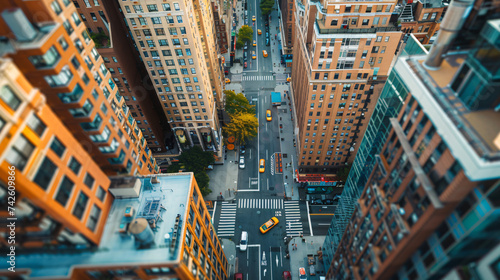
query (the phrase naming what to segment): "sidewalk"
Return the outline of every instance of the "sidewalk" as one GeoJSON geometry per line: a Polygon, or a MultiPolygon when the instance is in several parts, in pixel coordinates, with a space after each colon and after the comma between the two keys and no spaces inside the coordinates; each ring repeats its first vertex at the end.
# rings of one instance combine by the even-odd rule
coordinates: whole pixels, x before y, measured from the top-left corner
{"type": "Polygon", "coordinates": [[[221,238],[222,244],[222,249],[227,259],[229,267],[228,268],[228,278],[226,279],[233,279],[233,276],[235,272],[236,258],[236,244],[232,241],[228,239],[221,238]]]}
{"type": "Polygon", "coordinates": [[[237,191],[238,171],[238,152],[234,150],[230,152],[228,149],[227,155],[227,159],[225,159],[223,165],[215,165],[213,170],[208,171],[207,173],[210,179],[209,187],[213,192],[203,198],[207,201],[212,200],[230,200],[235,198],[235,191],[237,191]]]}
{"type": "Polygon", "coordinates": [[[313,280],[320,279],[320,276],[326,275],[326,271],[327,267],[324,267],[323,263],[318,252],[323,244],[325,236],[304,236],[303,238],[297,237],[291,239],[288,244],[288,248],[290,259],[290,266],[292,277],[292,279],[297,279],[296,276],[300,267],[304,267],[306,270],[308,280],[313,280]],[[310,266],[312,266],[308,264],[308,256],[312,258],[315,262],[314,267],[316,274],[315,276],[310,276],[310,266]],[[294,244],[296,244],[296,250],[293,250],[294,244]]]}

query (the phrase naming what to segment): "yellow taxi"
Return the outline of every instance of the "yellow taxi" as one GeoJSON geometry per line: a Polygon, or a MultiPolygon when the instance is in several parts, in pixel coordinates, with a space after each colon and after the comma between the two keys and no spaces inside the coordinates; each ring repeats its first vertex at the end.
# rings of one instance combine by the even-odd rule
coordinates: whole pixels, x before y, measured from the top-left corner
{"type": "Polygon", "coordinates": [[[291,81],[291,77],[287,77],[286,81],[287,79],[287,82],[290,82],[291,81]]]}
{"type": "Polygon", "coordinates": [[[271,110],[267,109],[269,110],[266,110],[266,120],[268,121],[272,121],[272,119],[271,110]]]}
{"type": "Polygon", "coordinates": [[[256,44],[256,40],[253,40],[253,45],[254,47],[258,44],[256,44]]]}
{"type": "Polygon", "coordinates": [[[275,217],[273,217],[265,223],[259,228],[262,234],[264,234],[270,230],[272,228],[279,223],[279,220],[275,217]]]}
{"type": "Polygon", "coordinates": [[[225,83],[228,84],[232,81],[228,78],[225,78],[225,83]]]}
{"type": "Polygon", "coordinates": [[[264,173],[265,171],[265,159],[260,159],[259,164],[259,171],[260,173],[264,173]]]}
{"type": "Polygon", "coordinates": [[[259,28],[257,31],[258,35],[261,35],[262,33],[262,32],[259,28]]]}
{"type": "Polygon", "coordinates": [[[268,54],[266,50],[264,50],[262,51],[263,55],[264,58],[268,57],[268,54]]]}
{"type": "Polygon", "coordinates": [[[252,59],[256,59],[256,55],[255,51],[252,51],[252,59]]]}
{"type": "Polygon", "coordinates": [[[252,21],[256,21],[256,16],[254,16],[256,15],[252,16],[252,21]]]}

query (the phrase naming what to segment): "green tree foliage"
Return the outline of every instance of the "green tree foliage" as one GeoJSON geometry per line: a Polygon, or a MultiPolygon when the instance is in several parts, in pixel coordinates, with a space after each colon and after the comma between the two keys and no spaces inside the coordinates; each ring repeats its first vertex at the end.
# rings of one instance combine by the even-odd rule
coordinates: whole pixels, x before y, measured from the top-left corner
{"type": "Polygon", "coordinates": [[[245,43],[238,38],[236,42],[236,49],[239,49],[243,48],[244,44],[245,43]]]}
{"type": "Polygon", "coordinates": [[[253,29],[247,25],[243,25],[239,30],[238,35],[238,40],[239,40],[244,43],[246,42],[249,43],[252,41],[253,35],[253,29]]]}
{"type": "Polygon", "coordinates": [[[195,146],[183,151],[179,158],[179,163],[175,163],[171,165],[167,169],[167,173],[177,173],[182,168],[186,172],[193,172],[198,185],[203,196],[210,194],[212,192],[209,188],[209,183],[210,179],[206,172],[206,167],[211,164],[215,161],[213,152],[207,151],[203,151],[200,146],[195,146]]]}
{"type": "Polygon", "coordinates": [[[347,165],[338,171],[337,175],[341,181],[346,182],[347,179],[351,168],[351,164],[349,164],[347,165]]]}
{"type": "Polygon", "coordinates": [[[248,140],[256,136],[258,127],[258,122],[257,118],[254,113],[238,112],[234,114],[230,114],[231,122],[226,125],[222,130],[228,135],[234,136],[240,144],[244,144],[248,140]]]}
{"type": "Polygon", "coordinates": [[[231,90],[228,90],[224,91],[226,98],[226,102],[225,111],[230,115],[241,112],[253,114],[255,114],[255,106],[250,104],[247,98],[241,93],[235,94],[235,92],[231,90]]]}
{"type": "Polygon", "coordinates": [[[274,0],[261,0],[260,4],[260,8],[264,16],[268,16],[271,12],[274,5],[274,0]]]}
{"type": "Polygon", "coordinates": [[[194,174],[196,181],[203,197],[211,193],[212,191],[209,187],[209,183],[210,179],[206,172],[199,172],[194,174]]]}
{"type": "Polygon", "coordinates": [[[207,151],[203,151],[201,147],[196,145],[188,149],[183,151],[179,157],[179,161],[185,166],[185,170],[189,172],[197,172],[204,171],[208,165],[213,164],[215,160],[214,157],[213,152],[207,151]]]}

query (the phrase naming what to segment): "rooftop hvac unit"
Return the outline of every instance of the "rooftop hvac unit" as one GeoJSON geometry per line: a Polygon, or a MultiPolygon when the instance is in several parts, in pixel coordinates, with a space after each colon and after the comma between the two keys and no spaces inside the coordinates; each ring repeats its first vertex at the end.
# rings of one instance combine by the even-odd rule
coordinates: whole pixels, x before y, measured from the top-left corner
{"type": "Polygon", "coordinates": [[[7,24],[19,42],[28,42],[33,40],[36,36],[37,32],[27,18],[23,12],[20,8],[12,8],[2,11],[2,17],[7,24]]]}

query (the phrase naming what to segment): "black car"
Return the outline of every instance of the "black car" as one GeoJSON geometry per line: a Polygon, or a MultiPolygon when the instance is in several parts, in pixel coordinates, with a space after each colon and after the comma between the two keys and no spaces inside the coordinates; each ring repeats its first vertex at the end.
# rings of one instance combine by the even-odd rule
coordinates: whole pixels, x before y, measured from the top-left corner
{"type": "Polygon", "coordinates": [[[244,55],[244,61],[247,61],[247,53],[245,50],[244,55]]]}
{"type": "Polygon", "coordinates": [[[270,42],[269,38],[266,38],[266,46],[270,46],[270,42]]]}
{"type": "Polygon", "coordinates": [[[240,146],[239,150],[240,148],[240,153],[243,154],[245,154],[245,146],[244,145],[240,146]]]}

